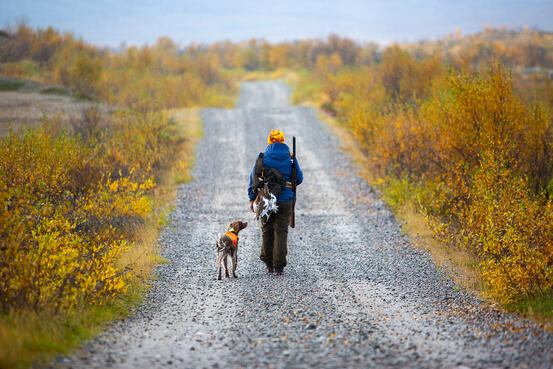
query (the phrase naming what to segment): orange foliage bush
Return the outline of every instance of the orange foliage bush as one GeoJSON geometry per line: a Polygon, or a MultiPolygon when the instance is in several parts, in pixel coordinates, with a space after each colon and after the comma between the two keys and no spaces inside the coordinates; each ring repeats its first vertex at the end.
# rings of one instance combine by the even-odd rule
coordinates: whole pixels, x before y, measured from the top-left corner
{"type": "Polygon", "coordinates": [[[549,109],[538,103],[527,104],[514,94],[511,75],[497,63],[484,73],[451,72],[448,78],[438,59],[433,58],[417,61],[394,45],[384,52],[380,66],[345,71],[324,79],[323,91],[327,91],[341,118],[345,121],[369,157],[374,170],[382,175],[410,179],[425,188],[421,204],[438,238],[455,247],[465,247],[480,258],[482,274],[489,287],[489,294],[502,302],[511,302],[553,290],[553,191],[553,125],[549,109]]]}

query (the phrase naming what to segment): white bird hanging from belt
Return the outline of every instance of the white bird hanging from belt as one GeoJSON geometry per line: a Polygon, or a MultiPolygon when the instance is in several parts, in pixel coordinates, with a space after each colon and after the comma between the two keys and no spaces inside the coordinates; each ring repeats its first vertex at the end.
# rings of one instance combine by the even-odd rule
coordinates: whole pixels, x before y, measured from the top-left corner
{"type": "Polygon", "coordinates": [[[262,223],[266,223],[269,218],[271,213],[277,212],[278,209],[276,196],[271,193],[268,188],[267,183],[263,188],[258,194],[256,199],[253,205],[254,210],[256,214],[256,219],[261,218],[262,223]]]}

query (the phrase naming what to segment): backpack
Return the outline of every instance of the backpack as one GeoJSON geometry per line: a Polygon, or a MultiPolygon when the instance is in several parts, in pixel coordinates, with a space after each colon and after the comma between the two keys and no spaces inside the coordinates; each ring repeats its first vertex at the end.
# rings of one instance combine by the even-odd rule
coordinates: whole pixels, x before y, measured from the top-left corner
{"type": "Polygon", "coordinates": [[[263,165],[263,161],[264,153],[260,153],[256,161],[254,169],[254,174],[252,182],[254,193],[257,194],[257,190],[263,188],[264,184],[267,184],[270,192],[274,195],[278,197],[282,192],[286,184],[286,180],[284,176],[277,170],[273,168],[263,165]]]}

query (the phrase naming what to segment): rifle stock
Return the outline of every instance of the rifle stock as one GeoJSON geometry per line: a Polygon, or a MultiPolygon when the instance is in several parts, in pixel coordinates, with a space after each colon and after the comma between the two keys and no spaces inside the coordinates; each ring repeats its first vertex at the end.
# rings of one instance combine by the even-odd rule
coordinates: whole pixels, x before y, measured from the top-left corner
{"type": "Polygon", "coordinates": [[[290,218],[290,226],[291,228],[295,228],[295,214],[296,192],[296,178],[297,174],[296,169],[296,138],[297,137],[293,136],[293,146],[292,163],[291,180],[292,186],[292,190],[294,195],[292,203],[292,210],[290,218]]]}

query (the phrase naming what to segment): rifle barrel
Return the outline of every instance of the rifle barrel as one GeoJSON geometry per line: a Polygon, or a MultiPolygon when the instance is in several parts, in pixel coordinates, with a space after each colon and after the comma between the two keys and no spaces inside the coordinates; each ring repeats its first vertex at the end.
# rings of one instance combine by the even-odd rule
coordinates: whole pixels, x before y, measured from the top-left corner
{"type": "Polygon", "coordinates": [[[292,165],[291,178],[292,186],[292,190],[294,195],[292,205],[292,211],[290,219],[290,226],[291,228],[295,228],[295,213],[296,191],[296,174],[297,176],[296,169],[296,138],[297,137],[293,136],[293,144],[292,165]]]}

